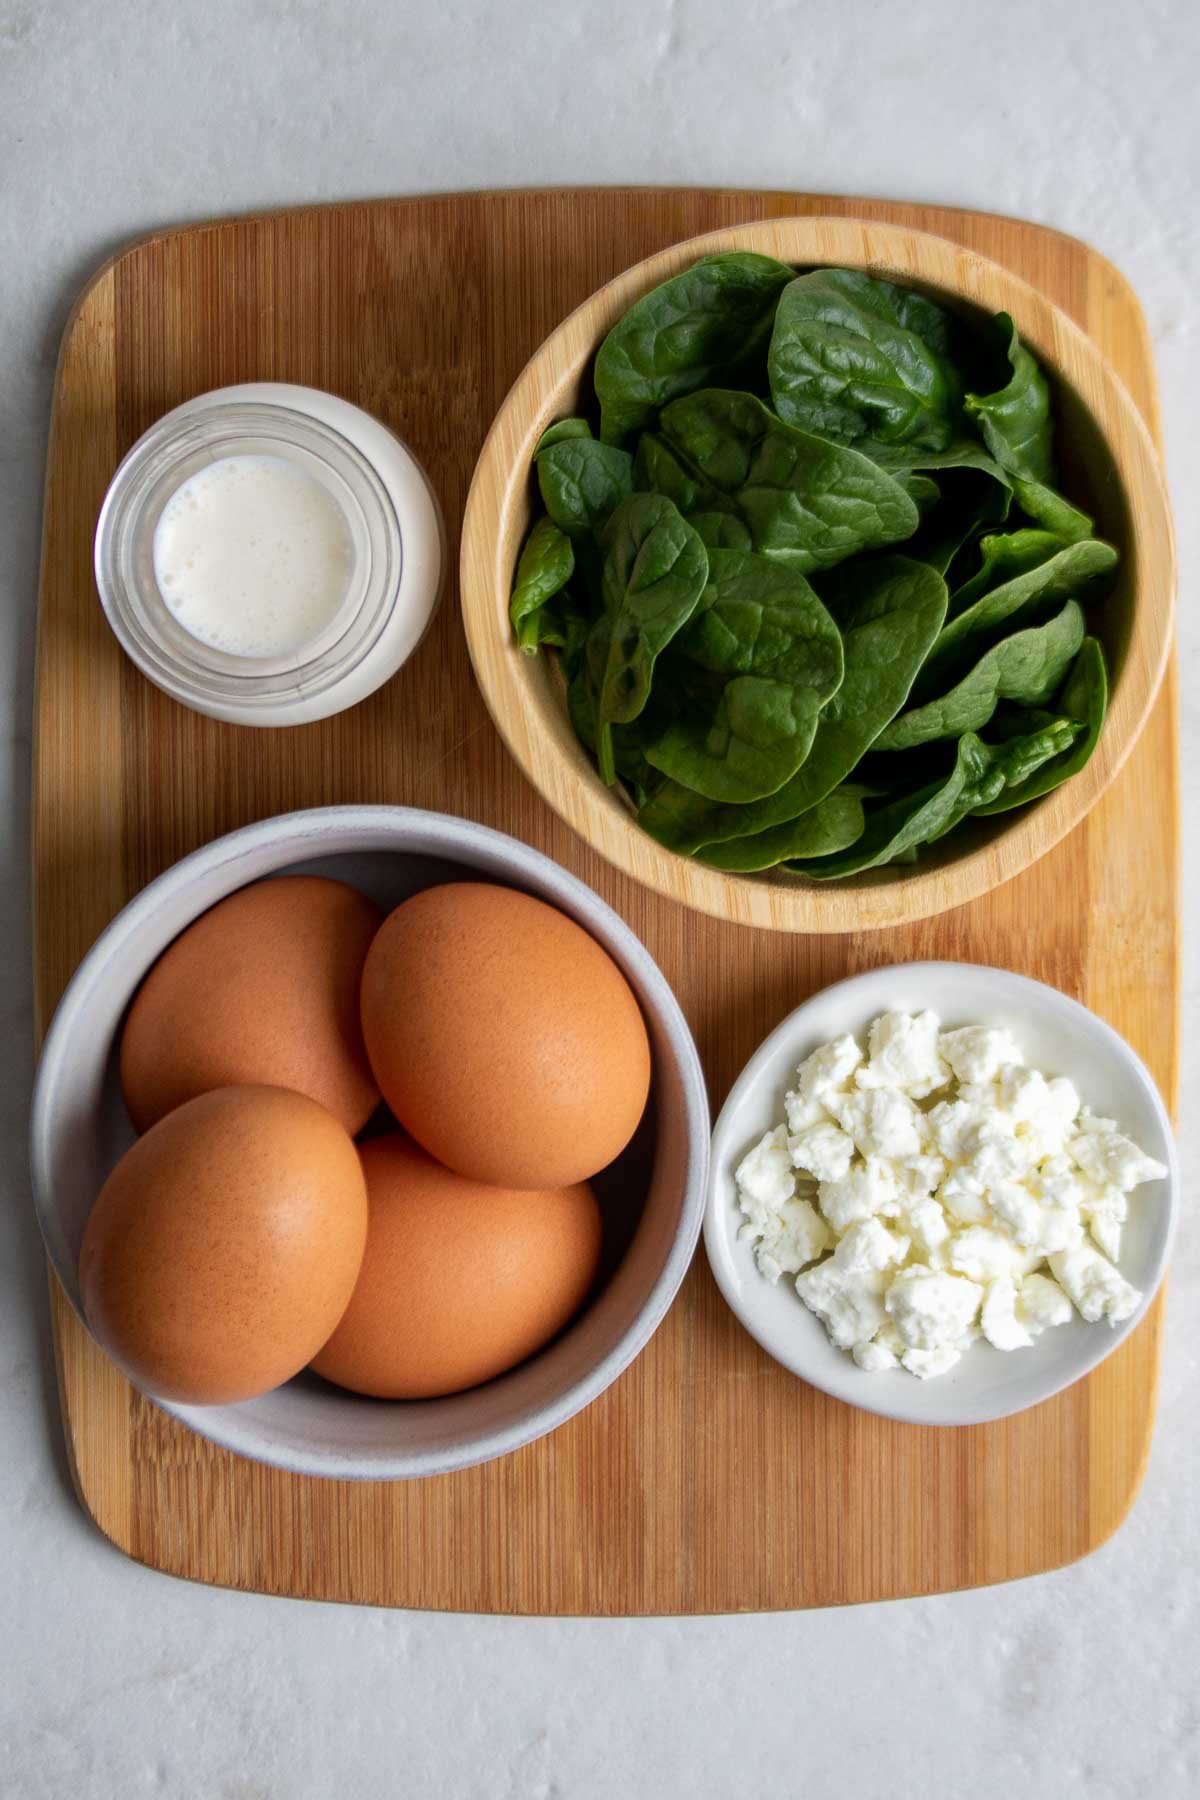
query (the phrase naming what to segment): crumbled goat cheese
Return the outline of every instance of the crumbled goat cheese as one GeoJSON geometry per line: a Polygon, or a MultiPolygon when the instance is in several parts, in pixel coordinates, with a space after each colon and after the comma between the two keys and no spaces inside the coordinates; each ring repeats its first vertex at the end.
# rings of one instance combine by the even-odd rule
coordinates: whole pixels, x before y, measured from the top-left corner
{"type": "Polygon", "coordinates": [[[827,1099],[844,1091],[862,1058],[862,1052],[853,1037],[845,1035],[819,1047],[798,1067],[796,1088],[785,1096],[785,1112],[789,1131],[794,1134],[829,1117],[827,1099]]]}
{"type": "Polygon", "coordinates": [[[1070,1081],[1028,1067],[1012,1032],[978,1025],[942,1032],[933,1013],[888,1012],[872,1022],[865,1053],[849,1034],[821,1045],[801,1064],[784,1104],[786,1118],[744,1156],[735,1175],[744,1238],[752,1242],[760,1271],[771,1281],[794,1275],[798,1295],[861,1369],[873,1373],[900,1367],[923,1379],[946,1373],[980,1335],[998,1350],[1019,1349],[1075,1316],[1116,1325],[1135,1311],[1142,1297],[1116,1269],[1131,1188],[1167,1174],[1109,1119],[1091,1113],[1070,1081]]]}
{"type": "Polygon", "coordinates": [[[1068,1323],[1073,1315],[1073,1309],[1067,1296],[1052,1277],[1043,1273],[1034,1272],[1026,1276],[1019,1289],[1018,1298],[1018,1317],[1033,1337],[1040,1336],[1042,1332],[1068,1323]]]}
{"type": "Polygon", "coordinates": [[[794,1167],[807,1171],[818,1181],[835,1180],[847,1174],[855,1154],[855,1141],[829,1120],[806,1127],[788,1138],[788,1147],[794,1167]]]}
{"type": "Polygon", "coordinates": [[[926,1131],[924,1117],[912,1100],[895,1089],[879,1088],[854,1091],[831,1099],[831,1107],[843,1130],[852,1138],[859,1153],[864,1156],[874,1155],[895,1160],[919,1156],[926,1147],[926,1131]]]}
{"type": "Polygon", "coordinates": [[[914,1016],[899,1012],[884,1013],[872,1023],[868,1036],[869,1060],[857,1070],[855,1080],[860,1088],[893,1087],[902,1090],[915,1099],[920,1099],[946,1085],[952,1075],[938,1048],[939,1021],[933,1013],[927,1011],[914,1016]]]}
{"type": "Polygon", "coordinates": [[[992,1281],[988,1286],[982,1303],[980,1321],[984,1337],[998,1350],[1010,1351],[1029,1346],[1033,1341],[1033,1334],[1018,1316],[1018,1290],[1011,1277],[1003,1276],[992,1281]]]}
{"type": "Polygon", "coordinates": [[[797,1277],[796,1286],[801,1299],[824,1323],[831,1340],[838,1348],[848,1349],[873,1336],[885,1319],[883,1297],[885,1278],[882,1273],[846,1271],[832,1257],[797,1277]]]}
{"type": "Polygon", "coordinates": [[[929,1350],[957,1344],[977,1318],[983,1294],[980,1284],[961,1275],[916,1265],[900,1270],[886,1292],[885,1309],[906,1347],[929,1350]]]}
{"type": "Polygon", "coordinates": [[[940,1033],[938,1041],[939,1051],[960,1082],[985,1083],[993,1081],[1003,1067],[1023,1064],[1024,1058],[1014,1038],[1008,1030],[977,1026],[972,1026],[940,1033]]]}
{"type": "Polygon", "coordinates": [[[1074,1249],[1053,1255],[1048,1259],[1055,1278],[1084,1319],[1092,1324],[1106,1317],[1112,1327],[1131,1316],[1143,1298],[1101,1252],[1085,1241],[1074,1249]]]}

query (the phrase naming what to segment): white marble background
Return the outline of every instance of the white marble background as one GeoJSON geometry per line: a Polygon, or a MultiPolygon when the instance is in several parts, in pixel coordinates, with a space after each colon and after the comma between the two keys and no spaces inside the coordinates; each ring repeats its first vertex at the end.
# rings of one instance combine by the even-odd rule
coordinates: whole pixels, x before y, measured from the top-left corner
{"type": "MultiPolygon", "coordinates": [[[[41,486],[54,357],[71,298],[97,262],[135,233],[169,222],[300,201],[496,185],[644,182],[792,187],[942,201],[1021,215],[1087,238],[1118,263],[1142,297],[1157,350],[1180,543],[1185,813],[1200,794],[1200,630],[1193,613],[1200,558],[1200,244],[1200,12],[1191,1],[808,0],[435,1],[420,7],[397,0],[0,0],[0,628],[4,809],[13,830],[0,910],[4,1050],[0,1078],[0,1793],[26,1800],[153,1795],[338,1800],[352,1795],[474,1800],[779,1796],[802,1792],[894,1797],[1182,1797],[1200,1792],[1200,1602],[1197,1591],[1200,1239],[1185,1215],[1172,1290],[1157,1437],[1142,1498],[1118,1537],[1084,1564],[1004,1589],[826,1613],[657,1622],[521,1621],[384,1612],[279,1601],[191,1587],[133,1566],[97,1537],[70,1497],[56,1422],[41,1261],[26,1193],[25,1130],[31,1055],[26,834],[32,644],[41,486]]],[[[1188,964],[1185,1154],[1194,1147],[1200,989],[1188,964]]],[[[1186,919],[1200,919],[1194,842],[1186,919]]]]}

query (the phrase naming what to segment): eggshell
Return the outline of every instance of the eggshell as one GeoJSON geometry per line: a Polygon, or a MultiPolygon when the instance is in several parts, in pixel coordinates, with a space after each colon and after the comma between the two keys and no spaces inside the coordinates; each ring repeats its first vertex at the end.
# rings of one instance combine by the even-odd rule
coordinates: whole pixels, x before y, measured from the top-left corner
{"type": "Polygon", "coordinates": [[[95,1336],[139,1386],[165,1398],[195,1403],[233,1402],[261,1394],[297,1374],[329,1336],[353,1292],[367,1236],[367,1198],[359,1155],[348,1133],[330,1113],[303,1095],[275,1088],[242,1086],[215,1090],[178,1106],[133,1145],[106,1180],[86,1225],[79,1265],[84,1311],[95,1336]]]}
{"type": "Polygon", "coordinates": [[[294,1089],[325,1105],[352,1135],[364,1125],[380,1100],[363,1045],[357,995],[364,961],[382,914],[370,900],[340,881],[293,875],[251,884],[213,907],[169,946],[145,979],[128,1014],[121,1043],[120,1079],[134,1126],[142,1131],[186,1100],[217,1087],[257,1083],[294,1089]]]}
{"type": "Polygon", "coordinates": [[[425,890],[403,903],[385,920],[368,953],[362,984],[362,1019],[368,1053],[378,1084],[397,1119],[433,1155],[460,1174],[514,1188],[559,1188],[587,1179],[611,1162],[629,1142],[645,1108],[652,1064],[646,1029],[633,991],[607,952],[566,914],[526,894],[486,883],[452,883],[425,890]]]}
{"type": "Polygon", "coordinates": [[[311,1365],[317,1373],[345,1388],[378,1397],[416,1399],[447,1395],[485,1382],[526,1359],[553,1338],[578,1310],[594,1279],[601,1248],[601,1215],[592,1189],[584,1182],[553,1191],[516,1191],[475,1182],[444,1168],[402,1133],[391,1133],[360,1146],[370,1206],[367,1245],[356,1287],[337,1329],[311,1365]]]}

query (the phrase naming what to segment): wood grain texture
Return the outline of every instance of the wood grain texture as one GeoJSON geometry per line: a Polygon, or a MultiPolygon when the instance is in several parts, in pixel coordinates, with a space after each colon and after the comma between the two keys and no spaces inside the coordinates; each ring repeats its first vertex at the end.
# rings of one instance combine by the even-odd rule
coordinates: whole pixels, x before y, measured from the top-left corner
{"type": "MultiPolygon", "coordinates": [[[[944,209],[791,194],[602,190],[446,197],[307,210],[162,234],[124,252],[86,291],[70,323],[60,366],[48,482],[39,627],[34,831],[37,999],[43,1026],[76,963],[116,908],[167,865],[219,832],[293,806],[389,800],[474,816],[539,846],[594,885],[641,935],[679,992],[704,1057],[715,1108],[756,1043],[806,994],[853,970],[921,956],[1006,965],[1060,986],[1106,1016],[1146,1059],[1170,1101],[1175,1091],[1178,958],[1175,698],[1169,677],[1133,755],[1088,820],[1021,876],[970,905],[920,923],[864,935],[799,936],[719,922],[661,898],[600,859],[553,814],[502,749],[474,683],[453,592],[418,655],[387,688],[347,716],[286,732],[223,727],[172,704],[126,664],[103,622],[90,575],[92,526],[116,458],[165,409],[216,384],[266,378],[323,385],[375,411],[413,445],[437,486],[450,530],[451,566],[472,466],[501,398],[542,339],[576,304],[634,261],[699,232],[758,218],[849,213],[940,234],[998,261],[1053,298],[1102,348],[1157,437],[1153,368],[1141,313],[1120,274],[1077,241],[1014,221],[944,209]]],[[[624,1614],[801,1607],[955,1588],[1029,1574],[1085,1555],[1118,1526],[1137,1491],[1152,1428],[1162,1302],[1127,1343],[1084,1383],[1017,1419],[951,1432],[896,1425],[838,1404],[788,1377],[743,1333],[719,1297],[701,1255],[653,1344],[598,1402],[547,1440],[481,1469],[418,1483],[353,1485],[298,1479],[239,1460],[188,1433],[131,1390],[54,1295],[64,1425],[82,1502],[103,1532],[135,1559],[192,1579],[308,1597],[499,1612],[624,1614]]]]}
{"type": "Polygon", "coordinates": [[[864,219],[800,217],[765,220],[701,235],[633,267],[591,297],[551,334],[516,380],[489,432],[471,486],[463,526],[460,581],[468,646],[484,699],[507,745],[541,794],[605,858],[672,900],[742,924],[789,931],[858,931],[908,923],[972,900],[1019,874],[1076,826],[1116,776],[1149,715],[1169,659],[1175,590],[1174,536],[1161,465],[1147,426],[1120,380],[1087,334],[1043,292],[999,264],[942,237],[864,219]],[[919,868],[887,867],[834,883],[815,882],[782,868],[747,877],[723,873],[664,849],[642,830],[622,789],[605,786],[571,726],[556,658],[526,656],[517,647],[508,617],[514,570],[532,516],[530,470],[534,448],[549,423],[591,408],[590,365],[600,342],[635,300],[701,257],[730,250],[758,252],[790,264],[860,268],[990,316],[1006,312],[1055,381],[1061,418],[1060,440],[1072,454],[1072,492],[1096,511],[1099,534],[1114,540],[1123,552],[1116,583],[1092,617],[1104,642],[1110,676],[1109,709],[1099,745],[1083,771],[1037,805],[957,829],[944,843],[924,849],[919,868]]]}

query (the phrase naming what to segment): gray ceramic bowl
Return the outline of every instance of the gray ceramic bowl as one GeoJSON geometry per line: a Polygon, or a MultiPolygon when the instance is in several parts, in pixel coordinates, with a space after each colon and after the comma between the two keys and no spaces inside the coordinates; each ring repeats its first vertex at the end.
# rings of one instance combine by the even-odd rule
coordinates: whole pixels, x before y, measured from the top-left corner
{"type": "Polygon", "coordinates": [[[35,1088],[32,1124],[33,1190],[41,1228],[57,1275],[78,1311],[77,1261],[85,1222],[102,1180],[133,1138],[117,1080],[117,1044],[125,1011],[144,974],[169,943],[208,907],[249,882],[280,873],[320,873],[347,880],[387,907],[432,884],[465,877],[498,881],[543,898],[574,918],[605,947],[627,976],[643,1008],[654,1056],[650,1106],[632,1145],[596,1182],[607,1216],[602,1285],[586,1310],[551,1346],[512,1372],[473,1390],[438,1401],[385,1402],[352,1396],[305,1374],[254,1401],[208,1408],[157,1402],[197,1432],[242,1455],[305,1474],[344,1478],[396,1479],[449,1472],[516,1449],[568,1420],[609,1386],[643,1348],[663,1318],[689,1265],[702,1222],[708,1167],[710,1122],[704,1079],[689,1028],[663,975],[634,934],[594,892],[549,859],[510,837],[461,819],[404,808],[336,807],[278,816],[220,838],[167,870],[120,913],[85,957],[64,995],[47,1035],[35,1088]]]}

